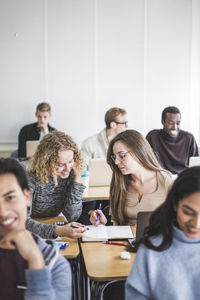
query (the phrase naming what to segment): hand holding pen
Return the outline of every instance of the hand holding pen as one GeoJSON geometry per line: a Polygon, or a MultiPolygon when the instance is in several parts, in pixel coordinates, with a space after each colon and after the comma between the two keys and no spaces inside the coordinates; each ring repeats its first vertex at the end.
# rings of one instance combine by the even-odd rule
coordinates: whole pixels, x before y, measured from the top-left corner
{"type": "Polygon", "coordinates": [[[81,223],[74,222],[61,226],[55,226],[54,230],[55,234],[56,235],[61,237],[63,236],[71,238],[81,238],[83,234],[86,230],[86,229],[85,225],[79,224],[81,223]]]}
{"type": "Polygon", "coordinates": [[[99,209],[96,210],[92,212],[92,213],[90,217],[90,222],[95,226],[99,226],[97,225],[104,224],[104,226],[107,222],[107,220],[101,209],[102,209],[102,206],[100,202],[99,209]]]}

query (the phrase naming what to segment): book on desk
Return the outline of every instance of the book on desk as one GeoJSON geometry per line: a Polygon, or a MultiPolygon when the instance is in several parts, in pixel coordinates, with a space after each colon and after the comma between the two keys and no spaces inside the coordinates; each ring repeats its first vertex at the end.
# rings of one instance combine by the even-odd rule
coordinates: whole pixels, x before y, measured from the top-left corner
{"type": "Polygon", "coordinates": [[[134,235],[132,231],[130,226],[108,226],[102,225],[96,226],[90,225],[86,227],[90,229],[83,233],[82,240],[83,242],[96,241],[106,241],[112,239],[125,239],[134,238],[134,235]]]}

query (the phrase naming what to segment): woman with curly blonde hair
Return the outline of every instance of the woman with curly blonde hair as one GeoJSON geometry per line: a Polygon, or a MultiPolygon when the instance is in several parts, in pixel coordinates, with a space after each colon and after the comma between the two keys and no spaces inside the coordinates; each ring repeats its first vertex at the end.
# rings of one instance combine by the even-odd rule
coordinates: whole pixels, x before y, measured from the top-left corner
{"type": "MultiPolygon", "coordinates": [[[[140,211],[156,209],[164,200],[173,182],[172,174],[168,171],[162,169],[157,160],[147,140],[138,132],[134,130],[127,130],[117,135],[110,143],[107,154],[107,161],[113,171],[110,189],[110,212],[112,221],[117,225],[135,225],[137,217],[137,213],[140,211]]],[[[107,220],[101,211],[97,210],[91,215],[90,220],[95,226],[101,223],[105,224],[107,220]],[[99,220],[96,225],[97,212],[100,216],[99,220]]]]}
{"type": "Polygon", "coordinates": [[[30,170],[28,173],[30,190],[32,197],[32,204],[29,216],[27,222],[27,228],[31,231],[45,238],[54,238],[57,236],[66,236],[74,238],[81,237],[83,232],[85,231],[85,226],[78,224],[81,228],[74,228],[67,224],[63,226],[59,226],[44,224],[35,221],[31,218],[48,217],[53,217],[58,215],[62,212],[69,222],[76,221],[81,214],[82,208],[82,195],[85,187],[81,182],[81,174],[83,167],[83,161],[79,150],[76,144],[70,136],[62,132],[54,131],[54,132],[47,134],[40,142],[31,162],[30,170]]]}

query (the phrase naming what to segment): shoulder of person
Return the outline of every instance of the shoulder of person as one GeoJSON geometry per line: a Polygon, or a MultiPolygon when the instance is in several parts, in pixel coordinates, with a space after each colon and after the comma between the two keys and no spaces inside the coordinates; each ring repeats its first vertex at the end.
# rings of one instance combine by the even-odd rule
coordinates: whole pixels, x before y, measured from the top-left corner
{"type": "Polygon", "coordinates": [[[179,133],[180,137],[190,138],[188,139],[194,139],[195,141],[194,135],[191,133],[187,131],[182,130],[181,129],[179,133]]]}
{"type": "MultiPolygon", "coordinates": [[[[59,256],[62,256],[59,253],[59,251],[55,241],[51,239],[44,239],[39,236],[40,235],[34,234],[33,235],[43,255],[45,262],[45,266],[49,268],[52,268],[57,260],[59,256]]],[[[64,258],[63,262],[65,260],[64,258]]]]}
{"type": "Polygon", "coordinates": [[[37,177],[36,173],[29,170],[27,172],[28,181],[31,182],[39,182],[40,180],[38,176],[37,177]]]}
{"type": "Polygon", "coordinates": [[[34,129],[32,128],[37,128],[37,122],[33,123],[31,123],[23,126],[20,131],[24,131],[34,129]]]}
{"type": "Polygon", "coordinates": [[[52,131],[56,131],[58,130],[48,124],[48,128],[50,132],[52,131]]]}
{"type": "Polygon", "coordinates": [[[172,184],[175,179],[175,176],[169,171],[164,169],[159,171],[160,177],[164,184],[167,185],[172,185],[172,184]]]}
{"type": "Polygon", "coordinates": [[[81,144],[81,147],[87,144],[90,144],[91,142],[91,144],[97,140],[98,136],[98,135],[102,133],[102,131],[100,132],[88,137],[84,140],[83,141],[81,144]]]}
{"type": "Polygon", "coordinates": [[[150,131],[149,131],[147,135],[145,136],[147,137],[151,137],[160,135],[160,133],[161,129],[154,129],[150,131]]]}

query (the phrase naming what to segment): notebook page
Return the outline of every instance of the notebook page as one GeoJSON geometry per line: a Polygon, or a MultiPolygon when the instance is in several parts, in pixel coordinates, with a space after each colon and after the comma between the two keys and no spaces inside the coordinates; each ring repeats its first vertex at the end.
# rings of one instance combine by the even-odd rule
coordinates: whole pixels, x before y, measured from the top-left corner
{"type": "Polygon", "coordinates": [[[124,239],[133,238],[134,236],[134,234],[133,234],[130,226],[107,226],[108,239],[124,239]]]}
{"type": "Polygon", "coordinates": [[[108,238],[106,227],[105,225],[100,225],[96,227],[97,226],[90,225],[88,226],[87,224],[87,228],[89,228],[89,230],[86,230],[83,234],[82,241],[106,241],[108,238]]]}

